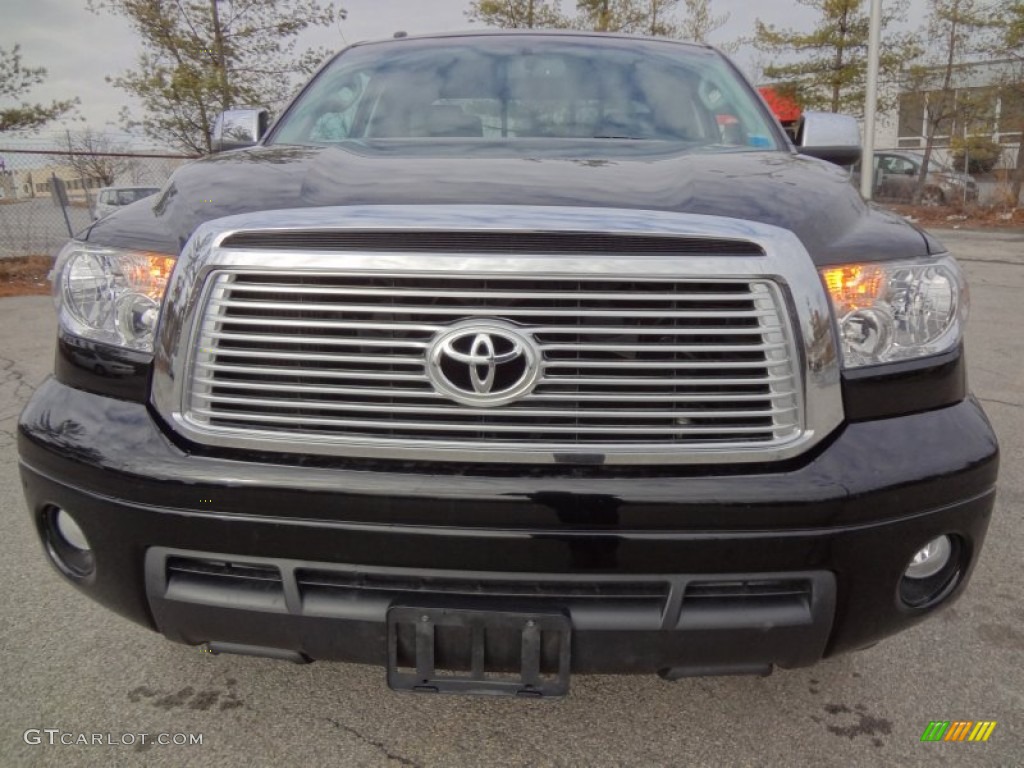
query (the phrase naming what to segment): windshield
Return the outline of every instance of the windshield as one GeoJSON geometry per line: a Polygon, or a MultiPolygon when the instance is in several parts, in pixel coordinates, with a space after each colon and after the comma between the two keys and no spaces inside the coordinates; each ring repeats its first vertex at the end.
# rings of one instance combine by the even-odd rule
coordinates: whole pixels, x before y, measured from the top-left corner
{"type": "Polygon", "coordinates": [[[121,188],[123,189],[109,190],[104,192],[100,199],[102,203],[121,206],[128,205],[136,201],[152,195],[158,192],[159,188],[121,188]]]}
{"type": "Polygon", "coordinates": [[[488,36],[404,42],[356,47],[333,61],[282,118],[269,143],[317,145],[394,140],[460,139],[507,142],[525,139],[558,141],[595,139],[668,142],[723,151],[778,148],[777,136],[751,90],[718,54],[705,49],[661,42],[583,38],[488,36]]]}

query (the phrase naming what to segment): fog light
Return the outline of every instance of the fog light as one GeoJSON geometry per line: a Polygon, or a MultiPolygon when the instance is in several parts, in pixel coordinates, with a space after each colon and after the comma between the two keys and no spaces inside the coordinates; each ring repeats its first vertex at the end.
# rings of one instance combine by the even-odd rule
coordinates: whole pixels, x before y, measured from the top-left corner
{"type": "Polygon", "coordinates": [[[905,572],[906,576],[913,579],[926,579],[940,572],[949,561],[952,547],[949,537],[944,535],[936,538],[931,541],[915,554],[905,572]]]}
{"type": "Polygon", "coordinates": [[[56,506],[50,505],[43,509],[42,521],[44,538],[47,552],[54,563],[64,574],[76,579],[82,579],[92,574],[95,568],[95,558],[87,537],[79,524],[68,511],[56,506]]]}
{"type": "Polygon", "coordinates": [[[65,541],[67,543],[74,548],[81,550],[89,550],[90,547],[84,533],[76,521],[64,510],[58,508],[55,514],[55,519],[56,529],[65,541]]]}
{"type": "Polygon", "coordinates": [[[963,568],[962,558],[963,546],[959,538],[943,535],[933,539],[915,553],[906,567],[904,574],[900,581],[899,592],[901,600],[910,607],[920,608],[936,604],[950,594],[956,586],[963,568]]]}

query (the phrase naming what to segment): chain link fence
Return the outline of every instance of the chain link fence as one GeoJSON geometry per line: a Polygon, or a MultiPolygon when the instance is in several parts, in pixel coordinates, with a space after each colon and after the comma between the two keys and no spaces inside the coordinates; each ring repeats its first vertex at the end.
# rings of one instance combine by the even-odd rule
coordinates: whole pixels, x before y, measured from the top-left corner
{"type": "Polygon", "coordinates": [[[46,147],[8,149],[0,147],[0,258],[16,256],[52,255],[74,234],[86,227],[95,219],[149,190],[161,187],[177,167],[192,159],[184,156],[148,153],[75,153],[46,147]]]}
{"type": "MultiPolygon", "coordinates": [[[[976,203],[981,206],[988,207],[993,206],[1005,208],[1013,208],[1024,205],[1024,190],[1016,203],[1012,197],[1012,187],[1019,145],[1008,144],[1002,147],[998,157],[987,172],[972,170],[970,174],[976,182],[978,193],[976,203]]],[[[933,148],[932,163],[937,166],[947,166],[962,172],[964,166],[962,159],[958,160],[951,146],[947,143],[939,143],[933,148]]],[[[909,153],[920,157],[924,154],[923,141],[914,144],[906,143],[901,139],[899,145],[876,147],[874,151],[877,160],[878,156],[891,153],[898,155],[909,153]]],[[[957,203],[955,199],[948,203],[957,203]]]]}

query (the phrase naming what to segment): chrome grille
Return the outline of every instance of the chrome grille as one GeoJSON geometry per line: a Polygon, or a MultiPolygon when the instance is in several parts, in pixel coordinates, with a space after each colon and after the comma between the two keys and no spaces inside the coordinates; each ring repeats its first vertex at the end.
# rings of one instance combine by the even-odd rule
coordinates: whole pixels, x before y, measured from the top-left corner
{"type": "Polygon", "coordinates": [[[413,446],[607,453],[678,448],[680,462],[697,452],[778,447],[799,438],[803,428],[801,381],[783,293],[774,281],[766,279],[705,279],[436,274],[421,275],[227,269],[209,273],[183,405],[185,421],[204,432],[288,440],[297,452],[304,440],[341,444],[413,446]],[[542,355],[540,378],[534,390],[516,402],[498,407],[472,407],[456,403],[435,391],[426,373],[425,354],[433,338],[458,322],[473,319],[501,320],[532,336],[542,355]]]}

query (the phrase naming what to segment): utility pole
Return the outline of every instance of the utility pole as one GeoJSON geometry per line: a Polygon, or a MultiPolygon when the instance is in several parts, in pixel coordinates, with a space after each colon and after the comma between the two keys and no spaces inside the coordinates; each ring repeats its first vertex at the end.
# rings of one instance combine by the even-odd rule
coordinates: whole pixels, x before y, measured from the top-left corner
{"type": "Polygon", "coordinates": [[[864,142],[861,165],[861,195],[866,200],[872,200],[874,187],[874,151],[878,94],[878,84],[881,26],[881,0],[871,0],[869,35],[868,66],[866,89],[864,142]]]}

